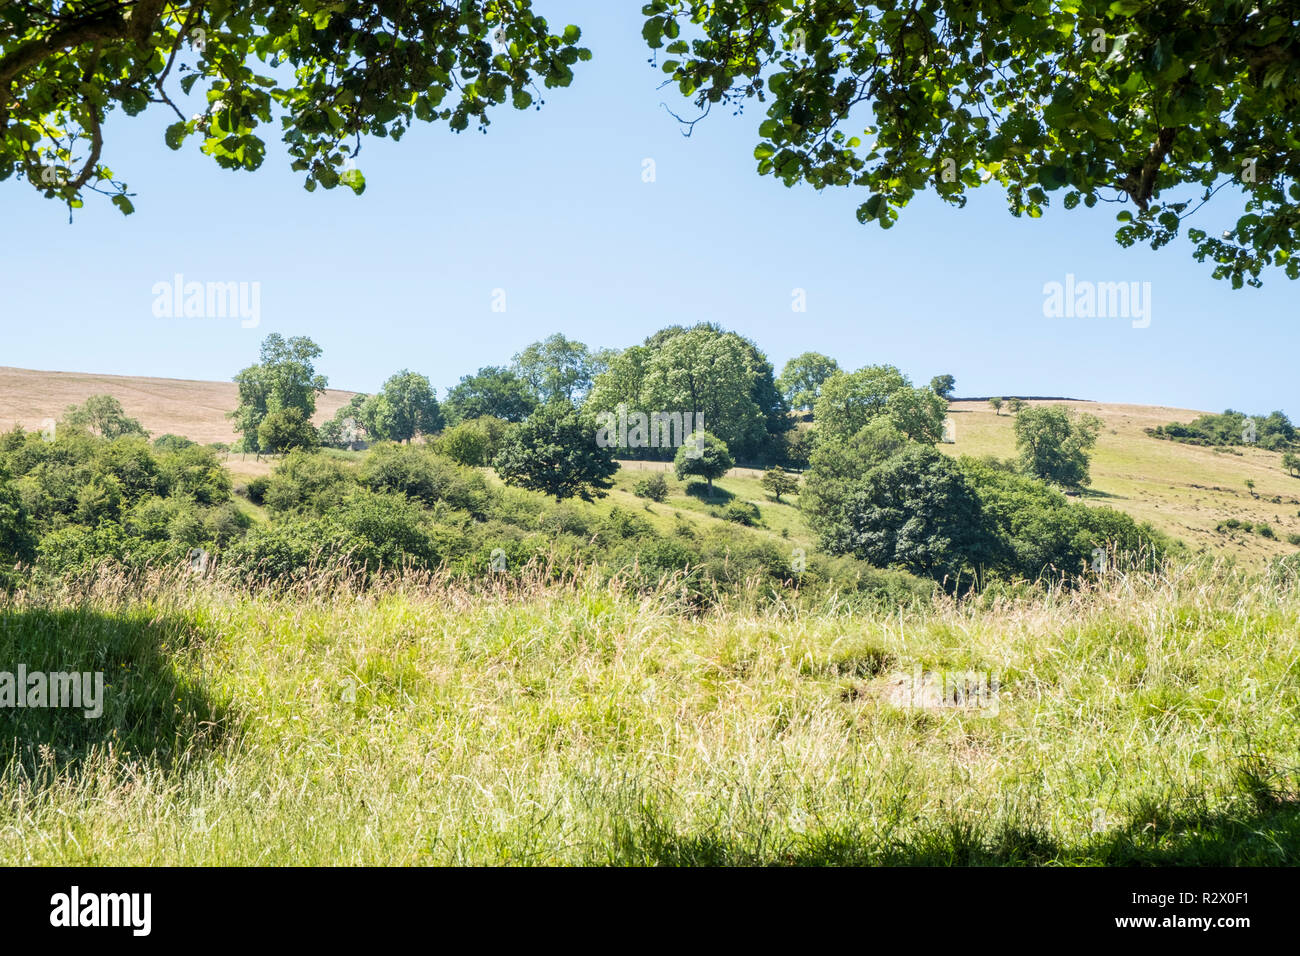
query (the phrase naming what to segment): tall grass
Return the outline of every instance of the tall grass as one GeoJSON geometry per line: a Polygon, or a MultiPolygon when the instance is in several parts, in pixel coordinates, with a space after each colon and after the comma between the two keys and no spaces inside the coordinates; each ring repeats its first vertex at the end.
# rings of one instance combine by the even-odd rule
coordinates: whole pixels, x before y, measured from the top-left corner
{"type": "Polygon", "coordinates": [[[79,712],[0,710],[0,861],[10,864],[390,864],[1287,863],[1300,851],[1298,689],[1300,594],[1292,581],[1201,563],[1150,575],[1110,573],[1084,589],[1045,588],[874,611],[827,598],[814,607],[770,601],[700,609],[686,603],[671,578],[650,595],[578,571],[561,579],[542,569],[523,583],[407,574],[361,589],[343,573],[323,574],[280,592],[253,592],[181,575],[101,576],[0,600],[0,669],[104,670],[109,684],[103,718],[85,721],[79,712]],[[998,710],[916,705],[897,694],[898,680],[915,669],[995,672],[1001,685],[998,710]]]}

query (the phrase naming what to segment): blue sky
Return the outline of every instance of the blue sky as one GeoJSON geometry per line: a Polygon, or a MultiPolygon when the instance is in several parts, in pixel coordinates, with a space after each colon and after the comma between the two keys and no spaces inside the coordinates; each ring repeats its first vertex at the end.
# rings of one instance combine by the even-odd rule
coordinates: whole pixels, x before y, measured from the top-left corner
{"type": "MultiPolygon", "coordinates": [[[[855,221],[858,192],[786,187],[753,171],[759,103],[737,116],[719,108],[686,139],[661,104],[687,115],[691,109],[648,63],[638,5],[534,0],[555,27],[578,23],[594,59],[578,64],[571,88],[546,91],[543,110],[497,112],[487,135],[420,125],[399,142],[369,140],[359,158],[369,186],[359,199],[346,189],[308,194],[272,139],[264,167],[254,175],[220,170],[191,143],[175,154],[161,143],[168,112],[109,119],[104,160],[138,193],[129,218],[92,195],[69,226],[65,209],[13,180],[0,185],[6,251],[0,259],[0,366],[223,380],[253,361],[265,334],[309,335],[325,349],[317,368],[337,387],[369,391],[406,366],[429,376],[440,392],[480,366],[505,363],[527,344],[558,330],[593,346],[629,346],[662,326],[712,320],[754,339],[777,366],[805,349],[826,352],[848,368],[891,362],[922,384],[940,372],[956,376],[958,394],[1042,394],[1220,410],[1300,412],[1294,377],[1300,287],[1274,272],[1261,290],[1233,290],[1192,259],[1186,241],[1157,252],[1115,245],[1113,208],[1066,211],[1056,203],[1040,220],[1012,218],[995,189],[977,191],[962,211],[921,196],[889,232],[855,221]],[[153,286],[180,273],[188,280],[260,282],[261,325],[247,330],[237,319],[159,318],[153,314],[153,286]],[[1079,280],[1151,283],[1151,326],[1139,329],[1123,318],[1044,318],[1043,286],[1069,273],[1079,280]],[[791,311],[794,289],[805,290],[807,311],[791,311]],[[497,289],[505,291],[506,312],[491,310],[497,289]],[[642,181],[646,158],[655,162],[655,182],[642,181]]],[[[1221,229],[1237,214],[1225,191],[1197,217],[1203,229],[1221,229]]]]}

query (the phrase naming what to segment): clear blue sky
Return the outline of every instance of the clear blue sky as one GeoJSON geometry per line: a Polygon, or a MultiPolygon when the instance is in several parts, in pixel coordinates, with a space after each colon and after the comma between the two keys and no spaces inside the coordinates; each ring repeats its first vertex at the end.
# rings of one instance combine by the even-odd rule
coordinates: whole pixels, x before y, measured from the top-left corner
{"type": "MultiPolygon", "coordinates": [[[[0,366],[224,380],[253,361],[265,334],[309,335],[325,349],[318,367],[336,387],[369,391],[402,366],[423,372],[441,391],[482,365],[505,364],[523,346],[556,331],[597,346],[627,346],[665,325],[712,320],[754,339],[777,367],[802,350],[822,350],[847,367],[892,362],[921,384],[938,372],[955,374],[958,394],[1044,394],[1221,410],[1300,412],[1295,375],[1300,285],[1272,273],[1261,290],[1233,290],[1190,257],[1186,241],[1160,251],[1118,248],[1113,239],[1115,207],[1067,212],[1056,204],[1039,220],[1012,218],[997,190],[980,190],[962,211],[922,196],[889,232],[856,223],[856,192],[787,187],[755,174],[752,153],[762,106],[752,102],[738,118],[719,108],[686,139],[660,103],[686,115],[690,109],[647,63],[638,5],[535,0],[554,27],[577,22],[593,54],[568,89],[547,91],[542,111],[498,111],[487,135],[420,125],[399,142],[369,140],[359,158],[369,186],[359,199],[346,189],[308,194],[274,138],[257,174],[222,171],[192,143],[176,154],[161,143],[170,114],[156,109],[134,119],[114,114],[106,129],[106,162],[138,192],[131,218],[92,196],[69,227],[65,209],[13,180],[0,185],[5,254],[0,259],[0,366]],[[152,287],[178,273],[190,280],[261,282],[261,326],[248,330],[232,319],[155,318],[152,287]],[[1136,330],[1127,319],[1044,318],[1043,285],[1071,273],[1081,280],[1151,282],[1151,327],[1136,330]],[[807,312],[790,310],[794,288],[806,289],[807,312]],[[644,158],[656,161],[656,182],[641,181],[644,158]],[[497,287],[506,292],[506,312],[490,310],[497,287]]],[[[1201,212],[1198,225],[1219,230],[1236,215],[1225,192],[1201,212]]]]}

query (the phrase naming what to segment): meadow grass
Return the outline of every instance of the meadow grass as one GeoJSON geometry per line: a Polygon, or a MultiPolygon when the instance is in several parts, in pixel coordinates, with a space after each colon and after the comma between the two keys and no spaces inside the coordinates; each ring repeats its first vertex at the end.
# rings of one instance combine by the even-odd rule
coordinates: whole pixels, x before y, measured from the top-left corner
{"type": "Polygon", "coordinates": [[[1154,576],[1112,575],[1093,588],[948,601],[902,611],[854,612],[830,598],[815,606],[742,600],[699,613],[679,604],[673,581],[648,596],[579,573],[557,583],[535,574],[507,584],[406,576],[366,590],[326,576],[285,593],[246,593],[216,582],[161,575],[130,581],[111,573],[54,591],[0,597],[0,669],[104,670],[108,684],[104,717],[86,721],[79,711],[0,710],[0,861],[6,864],[1279,864],[1295,862],[1300,848],[1300,731],[1297,726],[1300,590],[1291,582],[1201,563],[1154,576]],[[919,667],[996,673],[998,707],[917,706],[897,694],[899,677],[919,667]]]}

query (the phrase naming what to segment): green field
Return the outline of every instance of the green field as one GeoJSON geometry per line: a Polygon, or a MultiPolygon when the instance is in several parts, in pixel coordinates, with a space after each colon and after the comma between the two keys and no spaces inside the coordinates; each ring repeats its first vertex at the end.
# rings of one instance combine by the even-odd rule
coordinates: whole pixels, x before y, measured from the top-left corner
{"type": "Polygon", "coordinates": [[[1115,577],[1101,590],[861,616],[823,608],[684,612],[669,594],[644,598],[589,582],[476,590],[442,581],[409,581],[369,595],[310,589],[273,599],[179,581],[136,588],[107,578],[77,594],[18,598],[0,606],[0,657],[108,673],[107,708],[99,721],[52,710],[1,712],[14,748],[0,784],[0,860],[6,864],[835,863],[1295,863],[1300,845],[1297,709],[1300,595],[1296,589],[1199,566],[1160,582],[1115,577]],[[903,692],[918,667],[925,673],[978,672],[998,679],[997,697],[961,706],[903,692]]]}

